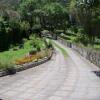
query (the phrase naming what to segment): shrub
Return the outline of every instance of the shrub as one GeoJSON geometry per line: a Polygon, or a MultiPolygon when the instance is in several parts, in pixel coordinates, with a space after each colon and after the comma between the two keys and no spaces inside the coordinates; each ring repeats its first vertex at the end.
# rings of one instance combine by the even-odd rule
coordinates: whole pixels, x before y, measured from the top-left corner
{"type": "Polygon", "coordinates": [[[14,66],[9,66],[6,68],[6,72],[10,75],[16,74],[16,70],[14,66]]]}
{"type": "Polygon", "coordinates": [[[20,22],[20,30],[22,34],[22,37],[27,37],[28,38],[30,34],[29,35],[30,25],[28,22],[24,21],[22,22],[20,22]]]}
{"type": "Polygon", "coordinates": [[[37,50],[38,52],[42,50],[41,49],[38,45],[37,47],[37,50]]]}
{"type": "Polygon", "coordinates": [[[87,46],[89,41],[88,36],[86,34],[82,34],[78,32],[76,38],[74,38],[74,41],[77,42],[83,43],[82,44],[87,46]]]}
{"type": "Polygon", "coordinates": [[[48,46],[48,48],[52,48],[53,47],[51,43],[49,43],[48,46]]]}
{"type": "Polygon", "coordinates": [[[15,70],[14,64],[9,62],[10,63],[0,63],[0,67],[7,72],[7,74],[11,75],[16,73],[16,68],[15,70]]]}
{"type": "Polygon", "coordinates": [[[33,50],[29,52],[29,55],[33,55],[36,54],[37,51],[35,50],[33,50]]]}

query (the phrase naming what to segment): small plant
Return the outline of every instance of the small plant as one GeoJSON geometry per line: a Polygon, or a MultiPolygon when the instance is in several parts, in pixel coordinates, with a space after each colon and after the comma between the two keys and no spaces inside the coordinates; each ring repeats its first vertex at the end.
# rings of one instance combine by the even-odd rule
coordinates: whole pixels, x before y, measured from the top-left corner
{"type": "Polygon", "coordinates": [[[37,51],[35,50],[31,50],[29,53],[29,55],[33,55],[36,54],[37,51]]]}
{"type": "Polygon", "coordinates": [[[38,45],[37,47],[37,50],[38,52],[42,50],[41,49],[38,45]]]}
{"type": "Polygon", "coordinates": [[[9,66],[6,68],[6,72],[10,75],[16,74],[16,68],[13,66],[9,66]]]}
{"type": "Polygon", "coordinates": [[[88,37],[85,33],[83,29],[79,29],[79,33],[78,31],[76,38],[74,38],[74,40],[77,44],[78,42],[82,43],[82,44],[87,46],[89,42],[89,38],[88,37]]]}
{"type": "Polygon", "coordinates": [[[49,43],[48,46],[48,48],[52,48],[53,47],[51,43],[49,43]]]}
{"type": "Polygon", "coordinates": [[[6,63],[5,69],[7,73],[7,74],[11,75],[16,74],[16,68],[15,68],[13,63],[8,63],[7,65],[6,63]]]}
{"type": "Polygon", "coordinates": [[[7,72],[7,74],[12,75],[12,74],[16,74],[16,70],[14,66],[14,64],[10,63],[3,63],[1,64],[0,62],[0,67],[3,67],[1,68],[7,72]]]}

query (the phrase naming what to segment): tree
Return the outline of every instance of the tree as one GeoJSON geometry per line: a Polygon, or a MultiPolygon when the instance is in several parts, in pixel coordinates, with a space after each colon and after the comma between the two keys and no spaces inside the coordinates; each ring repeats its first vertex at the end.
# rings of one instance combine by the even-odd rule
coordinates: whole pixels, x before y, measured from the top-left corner
{"type": "Polygon", "coordinates": [[[28,38],[30,34],[29,30],[30,32],[30,26],[29,22],[25,21],[21,22],[20,23],[20,32],[22,36],[23,37],[24,37],[28,38]]]}
{"type": "Polygon", "coordinates": [[[9,40],[9,35],[10,29],[8,21],[7,21],[2,17],[0,17],[0,51],[2,51],[8,49],[10,41],[9,40]]]}
{"type": "Polygon", "coordinates": [[[70,4],[70,8],[68,9],[70,9],[70,13],[71,17],[70,18],[72,22],[73,23],[79,26],[83,27],[84,31],[85,32],[81,34],[85,34],[88,35],[89,38],[91,43],[93,43],[93,40],[94,42],[96,36],[100,36],[99,28],[100,24],[100,8],[99,10],[100,6],[100,1],[98,0],[71,0],[70,4]]]}
{"type": "Polygon", "coordinates": [[[48,3],[50,4],[46,4],[43,9],[44,13],[43,18],[44,21],[43,22],[45,23],[45,27],[50,30],[53,31],[55,29],[59,28],[63,28],[67,22],[69,17],[68,16],[68,12],[67,14],[66,8],[59,3],[48,3]]]}
{"type": "Polygon", "coordinates": [[[25,0],[27,1],[23,1],[20,5],[19,11],[22,17],[21,16],[22,20],[25,20],[29,22],[31,27],[33,26],[34,22],[34,11],[38,6],[38,2],[40,1],[36,0],[25,0]]]}

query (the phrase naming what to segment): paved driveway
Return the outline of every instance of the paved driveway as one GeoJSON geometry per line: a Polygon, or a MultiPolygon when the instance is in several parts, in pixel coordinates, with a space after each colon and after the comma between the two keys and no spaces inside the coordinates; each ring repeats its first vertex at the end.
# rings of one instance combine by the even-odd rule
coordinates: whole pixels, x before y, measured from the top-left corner
{"type": "Polygon", "coordinates": [[[20,72],[13,76],[8,76],[0,78],[0,98],[2,98],[4,100],[100,100],[100,78],[95,75],[92,71],[99,70],[96,66],[90,63],[79,55],[74,51],[70,49],[65,47],[57,42],[55,42],[59,45],[65,48],[66,48],[67,51],[69,56],[65,59],[61,52],[57,49],[51,60],[46,63],[36,67],[20,72]]]}

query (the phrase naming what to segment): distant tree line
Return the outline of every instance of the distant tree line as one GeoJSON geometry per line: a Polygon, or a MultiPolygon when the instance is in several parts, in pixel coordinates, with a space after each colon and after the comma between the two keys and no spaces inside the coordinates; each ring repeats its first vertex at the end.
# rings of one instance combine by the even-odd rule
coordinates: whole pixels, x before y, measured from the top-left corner
{"type": "Polygon", "coordinates": [[[32,32],[37,33],[38,36],[41,36],[41,30],[48,29],[46,30],[53,31],[53,33],[55,29],[59,29],[63,28],[65,31],[67,24],[68,26],[68,15],[65,4],[60,1],[56,0],[22,0],[20,4],[16,9],[18,10],[16,11],[12,11],[7,8],[5,8],[1,7],[0,10],[1,14],[0,15],[0,51],[2,51],[7,49],[11,46],[10,45],[22,42],[22,39],[26,37],[28,38],[29,36],[32,32]],[[14,13],[16,12],[17,14],[14,13]]]}
{"type": "Polygon", "coordinates": [[[70,20],[73,27],[76,27],[74,28],[78,30],[76,31],[80,30],[80,33],[82,37],[83,42],[85,39],[88,40],[85,42],[89,42],[88,41],[93,44],[93,43],[95,40],[95,38],[100,38],[100,28],[99,30],[100,24],[100,0],[70,0],[69,5],[69,10],[70,20]],[[85,37],[89,37],[87,38],[85,37]]]}
{"type": "Polygon", "coordinates": [[[73,28],[76,34],[80,33],[82,37],[82,40],[86,40],[86,42],[90,41],[92,42],[94,41],[96,37],[100,37],[100,33],[99,29],[100,23],[100,0],[21,0],[20,5],[14,8],[17,11],[8,10],[10,9],[6,8],[0,7],[0,51],[6,50],[7,49],[13,44],[19,43],[23,41],[21,40],[26,37],[27,39],[32,32],[37,33],[38,37],[42,35],[40,34],[42,30],[46,29],[52,32],[55,32],[55,30],[64,30],[64,32],[69,28],[73,28]]]}

